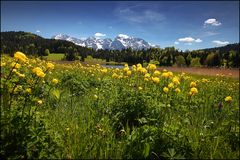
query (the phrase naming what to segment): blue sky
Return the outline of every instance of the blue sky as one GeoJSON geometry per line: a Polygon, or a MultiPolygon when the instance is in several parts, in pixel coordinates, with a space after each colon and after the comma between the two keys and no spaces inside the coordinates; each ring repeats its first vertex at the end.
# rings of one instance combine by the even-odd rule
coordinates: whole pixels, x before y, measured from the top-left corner
{"type": "Polygon", "coordinates": [[[27,1],[23,2],[12,1],[6,2],[1,1],[1,31],[25,31],[34,33],[46,38],[50,38],[54,35],[62,33],[78,38],[85,38],[97,34],[103,38],[114,38],[119,34],[124,34],[135,37],[142,38],[152,44],[160,45],[161,48],[172,46],[182,50],[191,49],[189,50],[214,47],[239,42],[239,1],[204,1],[151,1],[140,2],[134,1],[120,1],[116,2],[110,1],[92,1],[88,2],[84,1],[75,1],[69,2],[65,1],[46,1],[41,2],[27,1]]]}

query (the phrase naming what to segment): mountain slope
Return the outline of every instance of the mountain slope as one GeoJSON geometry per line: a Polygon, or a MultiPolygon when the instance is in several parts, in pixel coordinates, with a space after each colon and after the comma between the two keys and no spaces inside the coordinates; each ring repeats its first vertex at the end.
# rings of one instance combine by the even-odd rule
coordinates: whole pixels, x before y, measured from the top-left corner
{"type": "Polygon", "coordinates": [[[145,50],[151,48],[156,48],[160,47],[156,45],[152,45],[146,41],[140,38],[136,38],[132,37],[122,34],[120,34],[113,40],[109,38],[103,39],[98,38],[94,37],[90,37],[85,40],[81,40],[67,35],[59,34],[60,35],[53,36],[52,39],[58,39],[70,41],[76,44],[77,45],[84,46],[98,50],[99,49],[101,49],[106,50],[104,49],[113,50],[120,50],[124,49],[131,48],[134,50],[140,50],[144,49],[145,50]]]}

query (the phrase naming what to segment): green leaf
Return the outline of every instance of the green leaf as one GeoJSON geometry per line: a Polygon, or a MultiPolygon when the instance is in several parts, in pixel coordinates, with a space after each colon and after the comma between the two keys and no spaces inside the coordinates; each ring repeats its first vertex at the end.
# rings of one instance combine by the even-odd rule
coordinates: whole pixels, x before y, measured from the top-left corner
{"type": "Polygon", "coordinates": [[[150,147],[149,143],[145,143],[144,149],[143,153],[144,157],[145,158],[149,156],[150,148],[150,147]]]}
{"type": "Polygon", "coordinates": [[[51,93],[54,97],[55,95],[55,98],[59,99],[60,97],[60,91],[58,89],[54,89],[54,91],[53,89],[51,93]]]}

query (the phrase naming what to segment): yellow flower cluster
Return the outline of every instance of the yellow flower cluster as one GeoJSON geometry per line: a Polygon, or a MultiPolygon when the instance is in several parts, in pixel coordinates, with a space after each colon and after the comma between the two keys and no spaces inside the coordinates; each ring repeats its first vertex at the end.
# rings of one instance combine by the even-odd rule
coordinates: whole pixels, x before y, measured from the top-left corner
{"type": "Polygon", "coordinates": [[[47,63],[47,69],[54,69],[54,65],[51,63],[47,63]]]}
{"type": "Polygon", "coordinates": [[[147,69],[151,71],[157,70],[155,69],[157,68],[155,64],[148,64],[147,69]]]}
{"type": "Polygon", "coordinates": [[[24,53],[18,51],[18,53],[17,51],[14,55],[14,59],[15,59],[21,62],[26,62],[28,59],[24,53]]]}
{"type": "Polygon", "coordinates": [[[45,73],[43,72],[41,68],[37,67],[36,66],[33,70],[32,68],[32,72],[36,74],[37,76],[42,78],[45,77],[45,73]]]}

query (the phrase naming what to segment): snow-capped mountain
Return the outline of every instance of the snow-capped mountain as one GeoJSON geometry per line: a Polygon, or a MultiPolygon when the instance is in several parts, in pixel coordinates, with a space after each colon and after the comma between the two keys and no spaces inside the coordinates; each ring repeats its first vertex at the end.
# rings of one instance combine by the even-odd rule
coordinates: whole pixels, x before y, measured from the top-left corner
{"type": "Polygon", "coordinates": [[[77,45],[86,47],[93,48],[97,50],[100,49],[119,50],[125,49],[127,48],[131,48],[135,50],[138,50],[152,48],[156,48],[160,46],[154,45],[153,45],[140,38],[136,38],[132,37],[122,34],[120,34],[113,40],[109,38],[101,39],[97,37],[90,37],[85,40],[83,40],[68,36],[68,35],[59,34],[59,35],[54,36],[51,38],[55,39],[66,40],[74,43],[77,45]]]}

